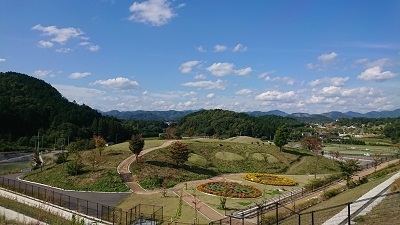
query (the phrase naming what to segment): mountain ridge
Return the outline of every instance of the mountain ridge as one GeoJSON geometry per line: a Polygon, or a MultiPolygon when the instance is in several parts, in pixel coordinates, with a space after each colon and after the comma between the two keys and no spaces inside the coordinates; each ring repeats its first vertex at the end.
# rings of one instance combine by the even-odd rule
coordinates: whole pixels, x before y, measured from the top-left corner
{"type": "MultiPolygon", "coordinates": [[[[358,117],[373,118],[393,118],[400,117],[400,109],[396,109],[394,110],[376,111],[372,111],[365,113],[361,113],[352,111],[344,112],[334,111],[318,114],[313,114],[298,112],[290,114],[279,110],[272,110],[264,112],[262,111],[253,111],[243,112],[249,115],[254,116],[274,115],[286,117],[292,117],[297,118],[301,120],[312,121],[318,119],[318,121],[327,122],[338,119],[343,118],[354,118],[358,117]]],[[[175,110],[162,111],[148,110],[149,111],[143,110],[123,111],[113,110],[104,112],[98,111],[104,115],[113,116],[119,119],[148,120],[156,120],[175,121],[191,113],[203,110],[201,109],[198,110],[185,110],[181,111],[175,110]]]]}

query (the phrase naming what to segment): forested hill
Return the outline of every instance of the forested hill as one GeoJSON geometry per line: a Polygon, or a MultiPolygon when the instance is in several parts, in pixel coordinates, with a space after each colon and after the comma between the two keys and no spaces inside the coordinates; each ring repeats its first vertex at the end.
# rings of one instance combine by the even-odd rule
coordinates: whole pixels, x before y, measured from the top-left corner
{"type": "Polygon", "coordinates": [[[39,129],[45,130],[51,127],[55,128],[64,123],[71,123],[81,127],[86,127],[90,126],[95,118],[102,117],[98,112],[85,105],[79,105],[69,101],[65,98],[53,87],[44,81],[27,75],[14,72],[0,72],[0,137],[14,140],[22,136],[31,136],[37,133],[39,129]]]}
{"type": "Polygon", "coordinates": [[[202,110],[188,115],[180,119],[176,127],[182,136],[206,136],[229,137],[242,135],[243,136],[260,137],[264,136],[269,138],[274,136],[276,130],[279,126],[286,125],[289,127],[301,127],[305,125],[293,118],[271,115],[257,117],[251,116],[245,113],[240,113],[218,109],[213,110],[202,110]]]}

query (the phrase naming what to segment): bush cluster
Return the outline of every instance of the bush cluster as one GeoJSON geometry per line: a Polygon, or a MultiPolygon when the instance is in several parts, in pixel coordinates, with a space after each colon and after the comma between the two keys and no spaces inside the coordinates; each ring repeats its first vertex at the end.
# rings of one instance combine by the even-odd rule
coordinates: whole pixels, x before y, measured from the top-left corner
{"type": "Polygon", "coordinates": [[[280,186],[293,186],[297,185],[297,182],[293,179],[286,177],[278,175],[269,174],[255,173],[248,173],[250,174],[246,174],[243,178],[246,180],[263,184],[267,185],[280,186]]]}

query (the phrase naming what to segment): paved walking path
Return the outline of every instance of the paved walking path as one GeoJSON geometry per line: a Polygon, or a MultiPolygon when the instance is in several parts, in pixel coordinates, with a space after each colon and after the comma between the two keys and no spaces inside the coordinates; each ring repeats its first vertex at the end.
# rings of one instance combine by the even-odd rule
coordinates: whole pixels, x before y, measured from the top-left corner
{"type": "MultiPolygon", "coordinates": [[[[369,201],[360,201],[360,200],[372,198],[376,196],[381,195],[385,192],[386,192],[388,187],[397,179],[400,178],[400,172],[396,173],[392,177],[385,181],[380,184],[365,194],[352,204],[351,203],[350,211],[350,215],[354,215],[357,211],[362,210],[362,214],[364,215],[373,209],[371,208],[380,202],[378,201],[384,199],[382,198],[374,200],[374,202],[365,209],[362,208],[367,204],[370,204],[369,201]]],[[[349,212],[347,207],[344,208],[344,209],[328,220],[322,225],[335,225],[343,223],[341,222],[348,224],[346,223],[348,216],[349,212]]]]}

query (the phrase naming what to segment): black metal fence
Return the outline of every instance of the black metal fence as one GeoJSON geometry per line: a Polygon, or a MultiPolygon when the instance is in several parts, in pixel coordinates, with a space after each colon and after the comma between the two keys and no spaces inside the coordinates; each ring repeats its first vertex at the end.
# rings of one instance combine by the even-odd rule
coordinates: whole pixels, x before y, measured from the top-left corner
{"type": "Polygon", "coordinates": [[[138,222],[149,221],[153,224],[159,224],[163,222],[163,208],[159,206],[147,205],[140,204],[127,211],[125,211],[120,208],[97,203],[67,195],[52,189],[31,184],[17,180],[9,179],[4,177],[0,177],[0,186],[7,189],[44,201],[70,210],[79,213],[95,218],[101,221],[106,221],[115,224],[126,225],[134,224],[138,222]]]}

